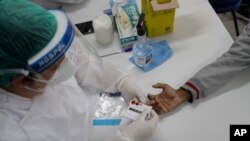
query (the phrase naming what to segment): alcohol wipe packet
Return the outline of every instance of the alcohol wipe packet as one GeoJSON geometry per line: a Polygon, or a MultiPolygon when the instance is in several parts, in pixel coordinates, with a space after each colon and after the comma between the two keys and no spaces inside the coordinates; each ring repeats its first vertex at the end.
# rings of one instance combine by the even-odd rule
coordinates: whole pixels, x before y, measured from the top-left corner
{"type": "Polygon", "coordinates": [[[147,72],[155,68],[163,63],[172,56],[173,52],[171,48],[169,46],[167,41],[165,40],[161,41],[160,41],[154,44],[153,45],[152,60],[151,64],[147,65],[149,66],[144,67],[140,67],[136,65],[134,60],[133,56],[129,58],[130,63],[131,62],[141,69],[145,72],[147,72]]]}

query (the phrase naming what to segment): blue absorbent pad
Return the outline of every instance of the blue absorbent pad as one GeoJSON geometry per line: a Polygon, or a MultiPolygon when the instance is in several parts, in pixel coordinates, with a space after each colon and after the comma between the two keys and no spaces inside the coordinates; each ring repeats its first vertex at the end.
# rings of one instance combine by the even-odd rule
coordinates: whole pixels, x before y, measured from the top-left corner
{"type": "Polygon", "coordinates": [[[95,126],[116,126],[120,125],[121,119],[94,119],[92,125],[95,126]]]}
{"type": "Polygon", "coordinates": [[[171,48],[169,46],[167,41],[165,40],[161,41],[160,41],[156,43],[157,44],[153,46],[152,58],[152,62],[147,67],[143,67],[143,68],[136,65],[134,60],[133,57],[133,56],[129,58],[130,62],[131,62],[141,69],[145,72],[147,72],[155,68],[163,63],[172,56],[173,52],[171,48]]]}

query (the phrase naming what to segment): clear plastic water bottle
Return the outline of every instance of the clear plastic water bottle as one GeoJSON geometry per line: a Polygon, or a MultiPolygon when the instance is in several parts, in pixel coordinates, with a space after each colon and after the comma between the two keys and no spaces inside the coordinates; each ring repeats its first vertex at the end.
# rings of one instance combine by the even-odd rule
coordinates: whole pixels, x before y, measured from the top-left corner
{"type": "MultiPolygon", "coordinates": [[[[152,61],[152,49],[151,45],[146,43],[146,41],[138,41],[138,42],[134,44],[133,51],[133,57],[135,62],[137,66],[141,67],[145,67],[149,65],[152,61]]],[[[144,39],[138,39],[141,40],[146,40],[144,39]]]]}
{"type": "Polygon", "coordinates": [[[153,58],[152,57],[152,45],[149,43],[147,38],[145,34],[145,30],[143,29],[141,25],[137,25],[137,36],[138,40],[133,46],[133,57],[136,65],[142,68],[145,67],[146,67],[151,63],[153,58]]]}

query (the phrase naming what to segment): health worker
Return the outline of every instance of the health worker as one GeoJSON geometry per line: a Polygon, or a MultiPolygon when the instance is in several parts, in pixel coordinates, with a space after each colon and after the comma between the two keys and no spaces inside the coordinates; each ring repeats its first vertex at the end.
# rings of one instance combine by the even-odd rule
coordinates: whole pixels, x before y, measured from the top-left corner
{"type": "MultiPolygon", "coordinates": [[[[97,56],[87,41],[83,39],[62,11],[56,10],[48,11],[37,5],[25,0],[0,0],[0,99],[0,140],[9,141],[78,141],[88,141],[90,123],[89,116],[90,107],[88,95],[95,94],[102,92],[115,92],[120,91],[126,102],[136,97],[142,102],[146,101],[146,97],[140,89],[130,78],[110,65],[102,63],[101,59],[97,56]],[[68,85],[65,81],[70,80],[74,75],[77,85],[68,85]]],[[[122,130],[118,130],[114,137],[110,137],[109,141],[119,141],[123,140],[130,141],[145,141],[151,136],[158,122],[158,116],[153,110],[142,114],[139,118],[122,130]]]]}

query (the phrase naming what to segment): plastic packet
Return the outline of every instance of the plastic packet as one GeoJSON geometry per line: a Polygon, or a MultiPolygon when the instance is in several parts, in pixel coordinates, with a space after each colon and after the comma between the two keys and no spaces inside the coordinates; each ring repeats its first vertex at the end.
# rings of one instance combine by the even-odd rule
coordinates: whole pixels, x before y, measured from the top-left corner
{"type": "Polygon", "coordinates": [[[111,93],[103,92],[98,95],[93,96],[90,103],[92,103],[90,107],[91,107],[90,120],[91,120],[90,133],[90,139],[91,141],[95,141],[104,140],[110,138],[110,137],[115,135],[117,130],[119,129],[119,127],[121,120],[122,115],[124,114],[128,106],[127,105],[120,93],[111,93]]]}
{"type": "Polygon", "coordinates": [[[120,119],[121,115],[125,112],[127,106],[125,102],[124,101],[123,97],[118,93],[103,93],[105,92],[101,93],[99,97],[96,97],[96,103],[97,104],[93,105],[94,110],[94,114],[93,118],[94,120],[111,119],[120,119]]]}

